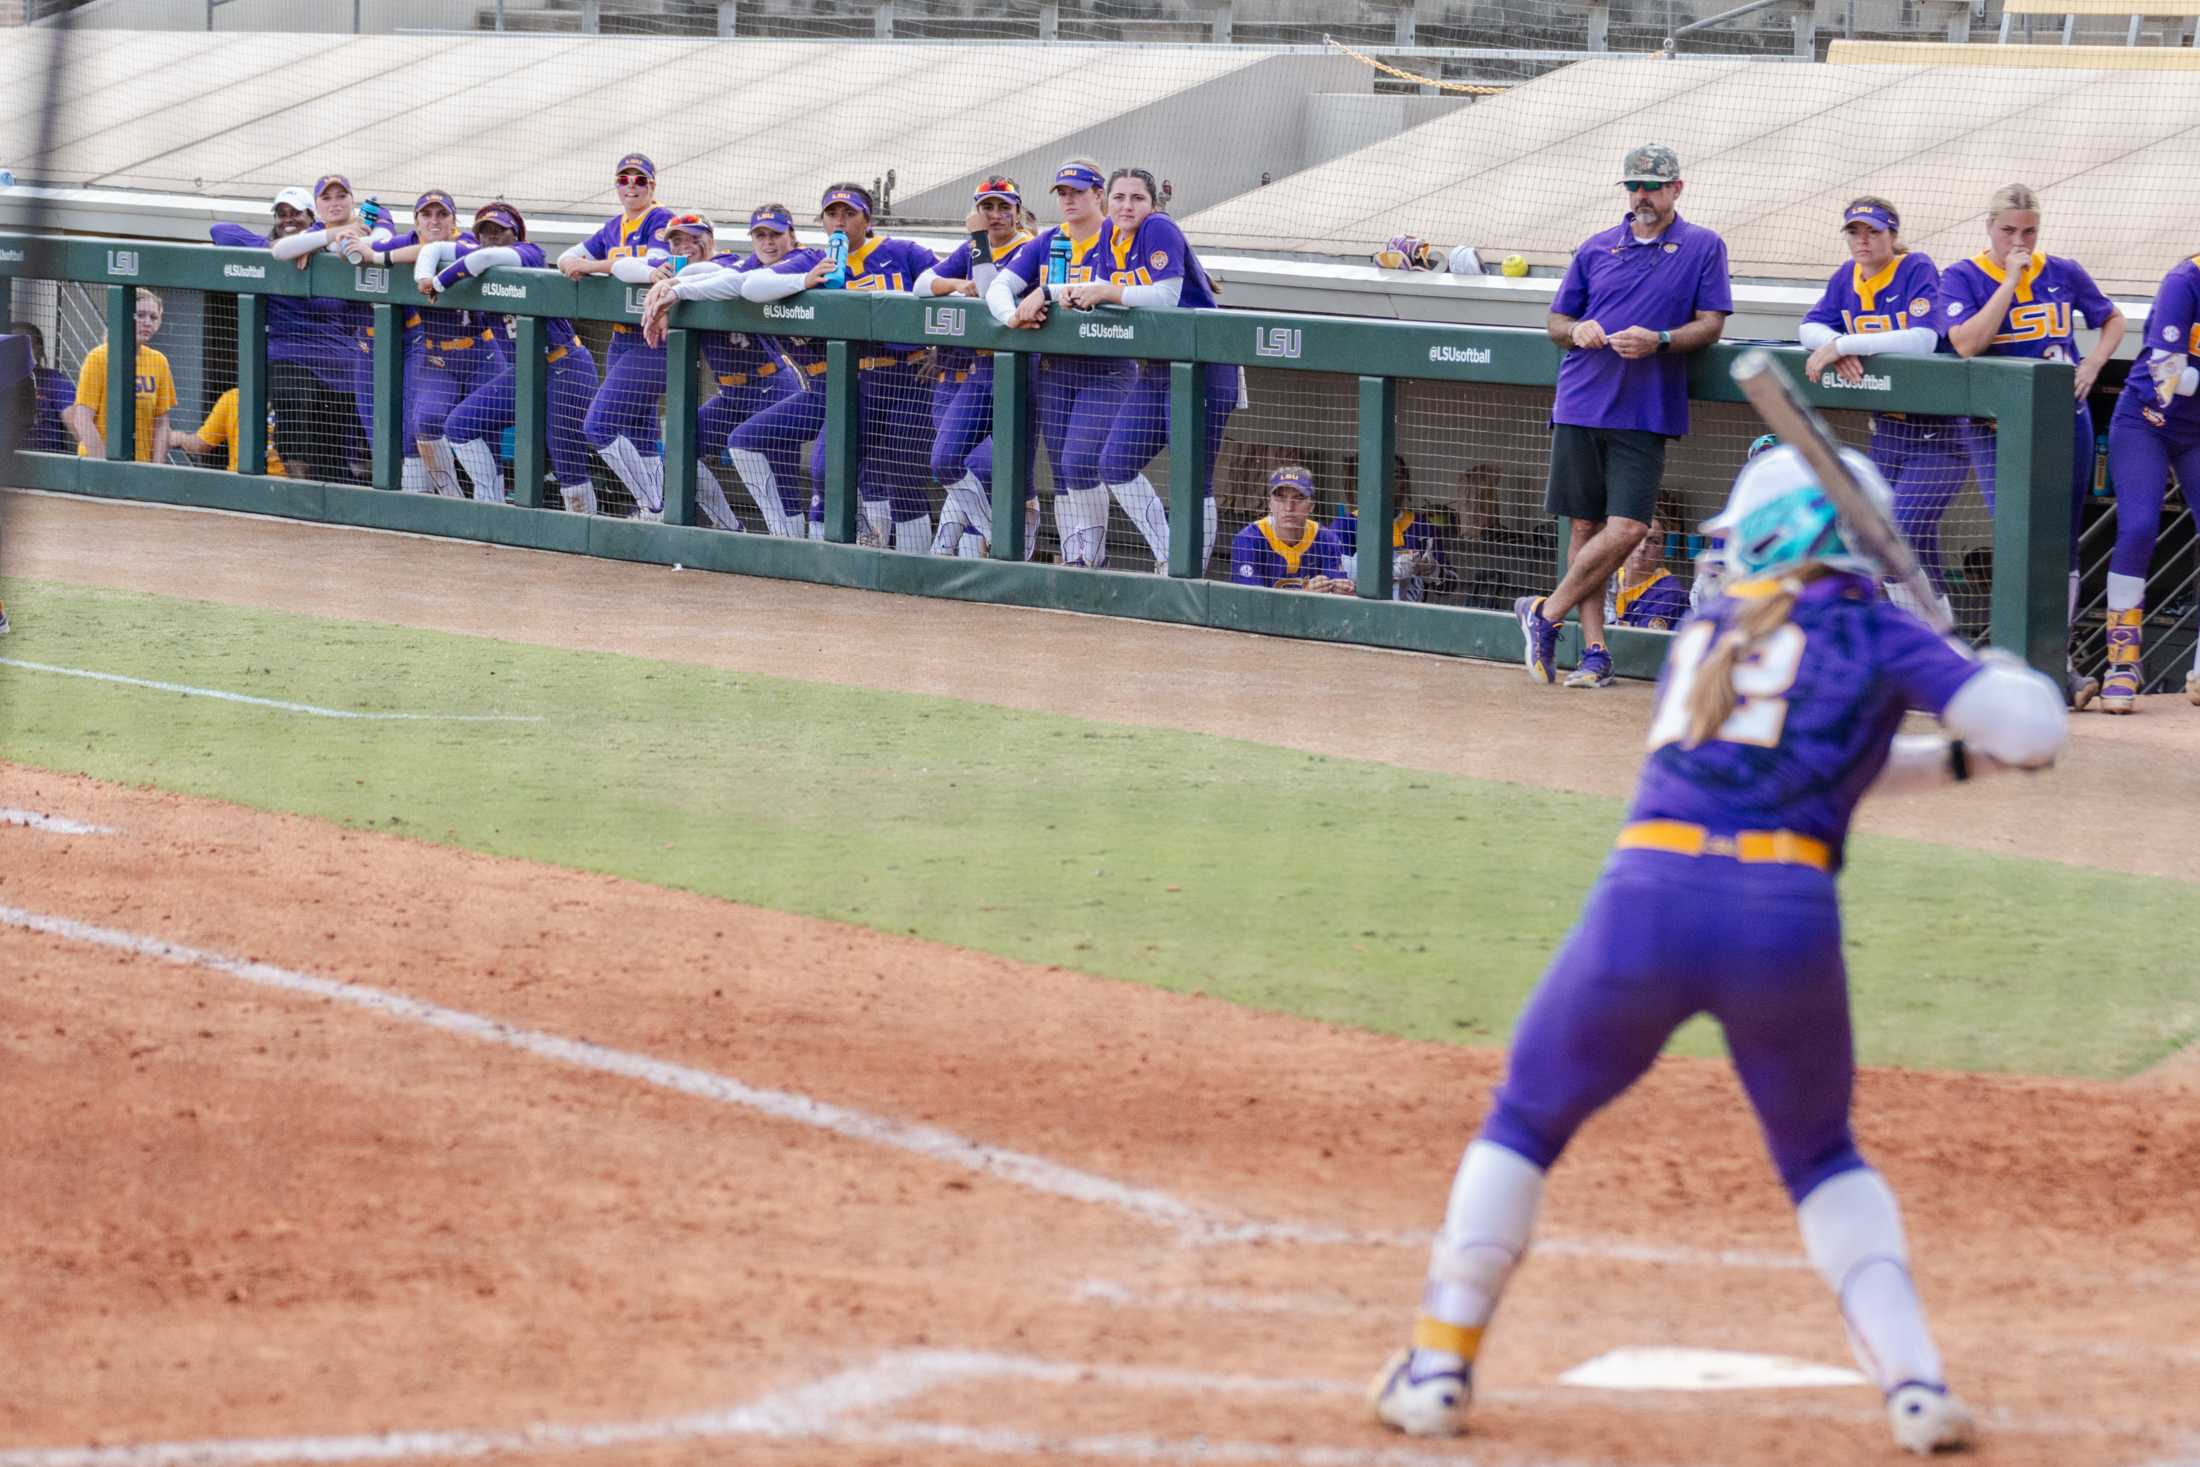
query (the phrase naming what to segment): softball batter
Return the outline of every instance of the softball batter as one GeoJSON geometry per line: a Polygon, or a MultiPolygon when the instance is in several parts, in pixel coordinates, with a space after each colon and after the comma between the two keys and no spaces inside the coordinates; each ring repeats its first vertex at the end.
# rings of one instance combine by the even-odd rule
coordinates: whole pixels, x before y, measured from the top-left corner
{"type": "MultiPolygon", "coordinates": [[[[2000,769],[2044,767],[2063,747],[2067,722],[2052,682],[2004,657],[1975,658],[1878,594],[1878,570],[1846,548],[1834,509],[1797,449],[1782,446],[1744,465],[1722,513],[1704,527],[1727,531],[1733,582],[1675,637],[1652,716],[1647,759],[1627,822],[1577,924],[1521,1014],[1496,1102],[1460,1165],[1432,1257],[1412,1342],[1377,1375],[1370,1398],[1379,1421],[1416,1436],[1463,1431],[1474,1361],[1508,1280],[1528,1247],[1546,1176],[1581,1124],[1645,1073],[1675,1029],[1698,1012],[1715,1016],[1796,1212],[1809,1259],[1835,1295],[1866,1375],[1884,1392],[1895,1442],[1920,1455],[1966,1443],[1970,1417],[1945,1386],[1942,1364],[1911,1281],[1898,1204],[1857,1151],[1850,1126],[1853,1056],[1835,879],[1854,806],[1865,792],[1925,789],[2000,769]],[[1895,734],[1906,709],[1933,713],[1953,737],[1895,734]]],[[[1892,498],[1862,455],[1843,451],[1854,473],[1884,503],[1892,498]]]]}

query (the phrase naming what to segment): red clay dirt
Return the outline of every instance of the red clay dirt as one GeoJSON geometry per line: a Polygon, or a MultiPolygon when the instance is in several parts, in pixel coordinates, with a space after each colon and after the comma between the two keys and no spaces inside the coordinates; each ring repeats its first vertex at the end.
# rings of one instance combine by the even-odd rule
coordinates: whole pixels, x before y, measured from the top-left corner
{"type": "MultiPolygon", "coordinates": [[[[1458,1445],[1404,1445],[1362,1422],[1356,1390],[1405,1329],[1451,1168],[1496,1075],[1497,1056],[1383,1038],[704,898],[0,764],[0,804],[113,828],[91,837],[0,824],[0,905],[394,994],[688,1070],[609,1074],[506,1041],[422,1026],[422,1011],[344,1002],[0,917],[0,1033],[9,1093],[1,1142],[0,1461],[60,1467],[42,1448],[113,1443],[97,1467],[137,1467],[127,1444],[266,1437],[293,1443],[250,1460],[341,1459],[341,1433],[450,1431],[378,1448],[388,1460],[442,1463],[503,1451],[586,1464],[1134,1461],[1772,1466],[1893,1459],[1868,1389],[1618,1392],[1560,1385],[1563,1371],[1622,1346],[1697,1346],[1847,1363],[1840,1328],[1723,1066],[1672,1060],[1589,1129],[1553,1180],[1543,1233],[1484,1357],[1474,1435],[1458,1445]],[[767,1091],[845,1108],[836,1131],[765,1112],[767,1091]],[[956,1138],[1038,1159],[988,1171],[956,1138]],[[649,1422],[613,1442],[573,1428],[649,1422]]],[[[2200,1097],[2172,1088],[1876,1070],[1861,1081],[1862,1139],[1898,1189],[1951,1376],[1983,1410],[1990,1463],[2152,1465],[2200,1454],[2200,1410],[2178,1386],[2200,1361],[2200,1275],[2191,1258],[2200,1097]]],[[[166,575],[75,574],[98,558],[197,565],[202,596],[282,581],[292,527],[196,516],[182,546],[163,512],[18,500],[9,571],[162,590],[166,575]]],[[[1494,673],[1435,661],[763,586],[817,658],[868,604],[875,622],[992,616],[988,662],[1038,667],[1024,629],[1311,659],[1448,691],[1494,673]]],[[[462,630],[467,606],[430,606],[457,546],[361,535],[320,566],[321,611],[384,612],[462,630]]],[[[575,575],[584,600],[573,625],[638,625],[754,583],[529,556],[521,586],[575,575]]],[[[1591,787],[1632,737],[1565,767],[1591,787]]],[[[467,549],[469,570],[520,560],[467,549]]]]}

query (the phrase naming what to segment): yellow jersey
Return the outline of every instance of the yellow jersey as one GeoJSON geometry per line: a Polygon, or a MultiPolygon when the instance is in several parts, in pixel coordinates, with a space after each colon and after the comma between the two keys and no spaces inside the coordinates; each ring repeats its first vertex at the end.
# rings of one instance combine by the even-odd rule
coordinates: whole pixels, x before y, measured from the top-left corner
{"type": "MultiPolygon", "coordinates": [[[[154,420],[175,408],[176,394],[170,367],[163,353],[143,344],[137,348],[135,406],[135,460],[151,462],[154,420]]],[[[93,409],[96,429],[104,442],[108,435],[107,401],[107,348],[104,342],[90,350],[83,362],[77,380],[76,405],[93,409]]],[[[89,456],[88,448],[79,443],[78,456],[89,456]]]]}
{"type": "MultiPolygon", "coordinates": [[[[234,473],[239,467],[238,419],[240,395],[239,389],[232,387],[219,397],[196,435],[203,442],[213,447],[227,446],[227,468],[234,473]]],[[[274,447],[272,425],[270,423],[266,458],[267,474],[287,477],[287,471],[274,447]]]]}

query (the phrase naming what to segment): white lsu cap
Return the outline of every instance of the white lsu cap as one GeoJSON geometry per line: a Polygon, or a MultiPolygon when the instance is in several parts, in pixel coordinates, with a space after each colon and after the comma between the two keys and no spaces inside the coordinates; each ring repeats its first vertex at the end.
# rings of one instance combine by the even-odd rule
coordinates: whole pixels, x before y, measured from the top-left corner
{"type": "Polygon", "coordinates": [[[303,186],[290,186],[279,191],[272,201],[271,208],[286,206],[307,213],[313,212],[313,197],[303,186]]]}

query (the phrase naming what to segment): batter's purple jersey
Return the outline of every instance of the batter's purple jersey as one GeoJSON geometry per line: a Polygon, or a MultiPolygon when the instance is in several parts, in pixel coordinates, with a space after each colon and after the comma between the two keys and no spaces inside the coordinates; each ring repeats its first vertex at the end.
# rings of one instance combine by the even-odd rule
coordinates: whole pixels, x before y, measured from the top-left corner
{"type": "MultiPolygon", "coordinates": [[[[2066,258],[2035,254],[1987,353],[2075,364],[2081,357],[2073,334],[2075,320],[2081,317],[2089,327],[2098,329],[2116,309],[2082,266],[2066,258]]],[[[1943,338],[1955,327],[1973,318],[2007,276],[1983,253],[1952,265],[1942,272],[1932,324],[1943,338]]]]}
{"type": "MultiPolygon", "coordinates": [[[[1655,331],[1677,329],[1693,321],[1698,311],[1733,312],[1726,247],[1718,234],[1675,216],[1664,232],[1649,241],[1636,239],[1629,221],[1592,236],[1577,249],[1552,304],[1553,313],[1599,323],[1608,335],[1636,325],[1655,331]]],[[[1551,422],[1596,428],[1644,430],[1675,438],[1688,432],[1687,357],[1669,352],[1630,360],[1607,348],[1566,350],[1560,364],[1551,422]]]]}
{"type": "Polygon", "coordinates": [[[1905,710],[1916,708],[1936,716],[1980,666],[1969,654],[1881,596],[1868,578],[1834,573],[1806,586],[1787,625],[1763,641],[1745,672],[1734,715],[1715,737],[1692,749],[1681,746],[1687,688],[1717,632],[1730,624],[1745,597],[1770,590],[1769,581],[1748,582],[1709,604],[1685,626],[1666,661],[1651,736],[1653,751],[1644,768],[1628,819],[1665,819],[1697,824],[1715,832],[1791,830],[1825,841],[1838,856],[1857,802],[1881,770],[1905,710]]]}
{"type": "Polygon", "coordinates": [[[1689,615],[1689,586],[1662,568],[1640,582],[1630,584],[1623,570],[1615,596],[1612,621],[1615,625],[1654,630],[1668,630],[1679,626],[1689,615]]]}
{"type": "MultiPolygon", "coordinates": [[[[2180,262],[2163,278],[2147,317],[2145,345],[2130,368],[2118,406],[2119,418],[2133,411],[2152,427],[2178,429],[2183,436],[2200,427],[2200,396],[2172,396],[2167,406],[2159,404],[2149,364],[2158,355],[2200,357],[2200,256],[2180,262]]],[[[2200,492],[2200,486],[2192,486],[2187,492],[2200,492]]]]}
{"type": "MultiPolygon", "coordinates": [[[[1853,262],[1834,271],[1821,298],[1804,317],[1805,322],[1825,325],[1844,334],[1869,334],[1933,325],[1933,309],[1941,274],[1929,256],[1913,252],[1897,255],[1884,269],[1868,276],[1853,262]]],[[[1943,337],[1938,350],[1952,352],[1943,337]]]]}

